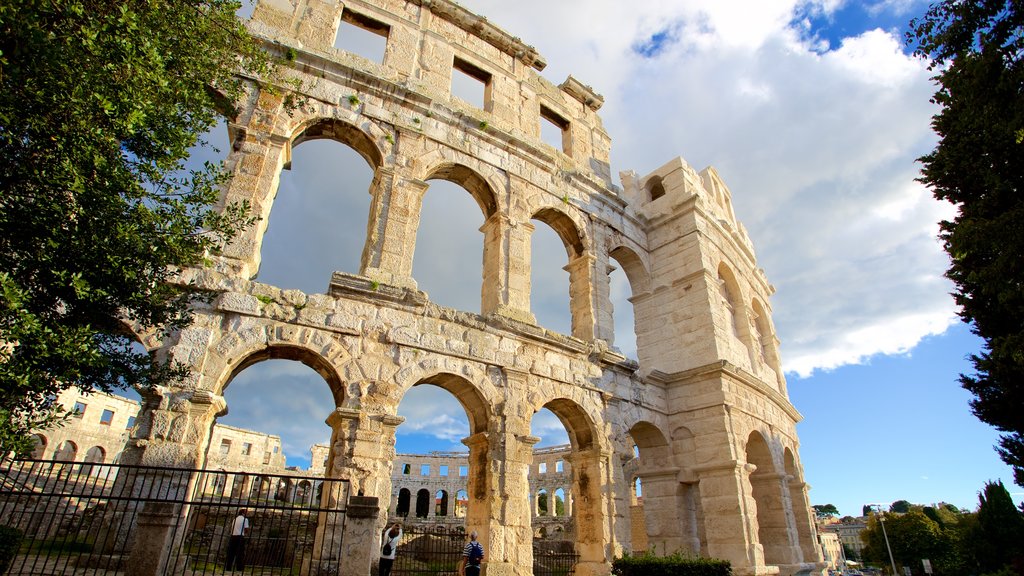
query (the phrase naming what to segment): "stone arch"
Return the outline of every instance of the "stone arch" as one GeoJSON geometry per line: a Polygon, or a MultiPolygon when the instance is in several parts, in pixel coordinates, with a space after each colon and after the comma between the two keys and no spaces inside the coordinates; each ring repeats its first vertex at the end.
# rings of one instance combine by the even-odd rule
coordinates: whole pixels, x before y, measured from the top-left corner
{"type": "Polygon", "coordinates": [[[802,471],[793,451],[789,446],[784,448],[783,457],[784,468],[786,476],[785,480],[794,522],[799,540],[802,557],[800,560],[804,562],[817,561],[821,557],[814,535],[814,524],[813,513],[808,501],[807,487],[803,480],[802,471]]]}
{"type": "Polygon", "coordinates": [[[644,196],[644,200],[648,202],[656,200],[664,196],[666,192],[664,186],[661,176],[657,175],[653,175],[646,180],[643,184],[644,196]]]}
{"type": "Polygon", "coordinates": [[[31,455],[31,459],[42,459],[48,446],[48,438],[43,434],[37,434],[32,435],[33,443],[33,449],[31,455]]]}
{"type": "Polygon", "coordinates": [[[553,516],[565,516],[569,515],[569,503],[567,499],[567,490],[559,485],[552,493],[552,504],[553,516]],[[558,503],[560,499],[562,503],[562,513],[558,514],[558,503]]]}
{"type": "Polygon", "coordinates": [[[640,453],[639,457],[641,470],[648,468],[663,468],[672,464],[671,451],[665,436],[657,426],[647,421],[639,421],[630,428],[629,433],[640,453]]]}
{"type": "MultiPolygon", "coordinates": [[[[383,166],[384,154],[370,135],[352,123],[336,118],[328,118],[320,117],[306,119],[302,124],[293,128],[291,132],[290,147],[295,148],[303,142],[320,139],[328,139],[350,147],[364,159],[373,171],[383,166]]],[[[290,168],[290,153],[284,164],[285,169],[290,168]]]]}
{"type": "Polygon", "coordinates": [[[360,396],[360,389],[347,390],[337,368],[343,361],[348,359],[348,352],[333,338],[308,328],[278,327],[272,325],[255,328],[245,333],[228,333],[212,350],[226,350],[207,364],[211,367],[205,373],[213,383],[212,390],[216,393],[222,395],[233,379],[245,369],[265,360],[278,359],[298,361],[317,372],[329,386],[336,406],[341,406],[351,391],[360,396]]]}
{"type": "Polygon", "coordinates": [[[396,515],[402,517],[408,517],[411,505],[411,491],[407,488],[402,488],[399,490],[395,512],[396,515]]]}
{"type": "Polygon", "coordinates": [[[740,287],[732,270],[726,263],[721,262],[718,267],[716,281],[721,305],[726,311],[727,328],[731,336],[744,345],[752,363],[754,359],[750,343],[749,324],[747,320],[747,313],[743,305],[740,287]]]}
{"type": "Polygon", "coordinates": [[[426,518],[429,516],[430,506],[430,492],[427,488],[422,488],[417,491],[415,507],[415,517],[420,518],[426,518]]]}
{"type": "Polygon", "coordinates": [[[469,192],[480,208],[485,220],[489,218],[499,211],[496,191],[489,182],[476,171],[463,164],[451,162],[445,162],[434,167],[424,177],[424,181],[435,180],[444,180],[457,184],[469,192]]]}
{"type": "Polygon", "coordinates": [[[471,435],[487,432],[491,417],[491,406],[496,403],[497,394],[485,372],[472,365],[446,357],[431,356],[414,365],[406,367],[397,374],[394,379],[397,386],[389,395],[395,399],[394,404],[397,408],[399,397],[412,386],[423,384],[431,384],[443,388],[454,396],[463,407],[469,419],[471,435]]]}
{"type": "Polygon", "coordinates": [[[759,299],[755,298],[751,301],[751,324],[752,332],[751,337],[754,356],[776,373],[780,373],[779,357],[775,342],[775,338],[768,315],[759,299]]]}
{"type": "Polygon", "coordinates": [[[584,228],[580,227],[567,213],[557,208],[548,206],[539,208],[531,214],[531,219],[540,221],[552,228],[562,241],[570,261],[586,253],[586,246],[584,228]]]}
{"type": "Polygon", "coordinates": [[[650,292],[650,275],[648,263],[632,248],[620,244],[611,248],[608,253],[620,266],[628,279],[633,297],[650,292]]]}
{"type": "Polygon", "coordinates": [[[58,446],[53,455],[54,460],[69,462],[73,462],[77,456],[78,450],[76,443],[70,440],[66,440],[58,446]]]}
{"type": "Polygon", "coordinates": [[[435,493],[435,516],[448,516],[449,500],[447,490],[441,489],[435,493]]]}
{"type": "Polygon", "coordinates": [[[752,498],[755,502],[758,540],[763,548],[765,563],[769,565],[786,565],[794,563],[789,531],[789,523],[786,512],[788,495],[784,489],[785,481],[785,474],[779,472],[768,439],[759,430],[753,430],[748,437],[745,450],[747,463],[755,466],[749,477],[752,498]]]}

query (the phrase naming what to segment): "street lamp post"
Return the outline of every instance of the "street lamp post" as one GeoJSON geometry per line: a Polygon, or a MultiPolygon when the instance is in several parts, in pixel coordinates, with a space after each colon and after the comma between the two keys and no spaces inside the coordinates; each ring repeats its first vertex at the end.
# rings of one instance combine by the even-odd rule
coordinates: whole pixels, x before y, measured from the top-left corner
{"type": "Polygon", "coordinates": [[[881,504],[874,504],[870,506],[874,506],[878,508],[878,513],[879,521],[882,527],[883,535],[885,541],[893,572],[893,576],[898,576],[898,575],[891,548],[886,532],[881,504]]]}

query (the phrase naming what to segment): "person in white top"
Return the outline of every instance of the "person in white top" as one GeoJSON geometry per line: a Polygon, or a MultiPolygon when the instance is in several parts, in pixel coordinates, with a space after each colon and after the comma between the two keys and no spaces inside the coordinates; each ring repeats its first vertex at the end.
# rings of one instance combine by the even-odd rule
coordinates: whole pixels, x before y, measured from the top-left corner
{"type": "Polygon", "coordinates": [[[402,536],[402,529],[400,524],[396,523],[390,527],[390,530],[386,529],[382,535],[382,541],[380,558],[379,563],[379,576],[389,576],[395,559],[398,546],[402,536]]]}
{"type": "Polygon", "coordinates": [[[225,570],[230,571],[236,569],[240,571],[244,570],[245,539],[249,534],[251,525],[247,515],[247,509],[240,509],[232,524],[231,534],[227,549],[227,562],[225,570]]]}

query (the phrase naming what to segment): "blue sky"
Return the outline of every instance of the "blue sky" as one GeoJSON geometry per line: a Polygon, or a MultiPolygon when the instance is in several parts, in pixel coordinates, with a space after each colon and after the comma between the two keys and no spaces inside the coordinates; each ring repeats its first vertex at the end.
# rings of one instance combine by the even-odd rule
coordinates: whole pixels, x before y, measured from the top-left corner
{"type": "MultiPolygon", "coordinates": [[[[771,302],[792,401],[805,418],[799,425],[801,457],[813,504],[834,503],[843,514],[859,514],[862,504],[904,499],[920,503],[943,501],[973,509],[984,481],[1002,479],[1020,503],[1024,493],[992,448],[998,434],[969,414],[969,396],[956,381],[981,343],[957,320],[949,282],[941,276],[948,262],[936,238],[937,222],[954,214],[914,181],[919,168],[914,160],[935,146],[928,121],[935,110],[929,99],[934,89],[923,63],[908,55],[902,41],[907,22],[926,8],[923,2],[892,0],[869,3],[778,0],[652,0],[640,3],[599,0],[541,1],[465,0],[462,4],[538,48],[549,64],[543,75],[557,85],[570,73],[606,97],[601,113],[612,140],[613,174],[629,169],[645,175],[680,154],[697,169],[714,164],[732,191],[735,209],[754,242],[759,262],[778,291],[771,302]]],[[[295,147],[292,172],[285,172],[269,223],[258,281],[322,293],[333,270],[357,272],[368,205],[369,168],[357,155],[338,144],[316,140],[295,147]]],[[[307,465],[309,444],[327,439],[326,410],[331,405],[325,384],[308,367],[285,361],[270,361],[247,369],[227,388],[228,424],[281,434],[290,464],[307,465]]],[[[454,185],[430,183],[417,243],[414,277],[435,302],[478,312],[482,215],[468,194],[454,185]]],[[[399,451],[452,450],[468,431],[465,414],[449,394],[426,385],[410,391],[400,408],[399,451]]],[[[539,225],[534,240],[533,310],[542,326],[568,332],[568,302],[564,252],[551,232],[539,225]]],[[[617,347],[634,355],[628,285],[619,271],[613,277],[617,347]]],[[[536,414],[532,429],[547,445],[565,442],[565,432],[550,412],[536,414]]]]}

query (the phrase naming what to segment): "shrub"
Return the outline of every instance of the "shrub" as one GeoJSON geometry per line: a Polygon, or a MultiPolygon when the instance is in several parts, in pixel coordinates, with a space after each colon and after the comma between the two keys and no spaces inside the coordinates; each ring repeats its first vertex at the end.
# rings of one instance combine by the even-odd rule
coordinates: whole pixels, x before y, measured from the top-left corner
{"type": "Polygon", "coordinates": [[[679,553],[668,556],[662,557],[647,554],[635,556],[626,556],[613,560],[612,573],[617,576],[731,576],[731,566],[728,561],[716,559],[687,556],[679,553]]]}
{"type": "Polygon", "coordinates": [[[0,526],[0,574],[5,574],[19,548],[23,535],[22,531],[15,528],[4,526],[0,526]]]}

